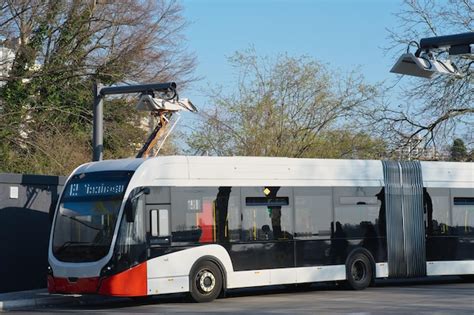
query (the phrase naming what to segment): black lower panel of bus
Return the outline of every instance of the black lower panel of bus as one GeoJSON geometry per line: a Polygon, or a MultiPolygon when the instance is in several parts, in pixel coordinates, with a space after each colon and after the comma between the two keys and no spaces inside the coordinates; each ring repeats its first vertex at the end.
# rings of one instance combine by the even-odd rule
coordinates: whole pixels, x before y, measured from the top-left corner
{"type": "Polygon", "coordinates": [[[230,256],[235,271],[280,268],[287,268],[294,267],[294,242],[290,240],[288,241],[264,242],[238,243],[234,244],[223,244],[230,256]]]}
{"type": "MultiPolygon", "coordinates": [[[[235,271],[253,270],[279,268],[303,267],[344,264],[348,256],[354,249],[365,248],[371,253],[376,263],[387,262],[387,251],[386,240],[383,236],[376,238],[340,239],[296,240],[272,242],[232,243],[221,244],[229,253],[235,271]]],[[[426,238],[426,256],[428,261],[474,260],[474,238],[470,237],[450,236],[434,236],[426,238]]],[[[148,251],[148,259],[154,258],[194,247],[197,244],[191,244],[187,246],[158,246],[150,247],[148,251]]]]}
{"type": "Polygon", "coordinates": [[[327,265],[338,265],[345,264],[348,255],[354,250],[358,248],[365,248],[370,252],[376,262],[387,262],[386,238],[361,238],[359,239],[337,239],[315,240],[300,240],[281,242],[230,244],[224,245],[229,253],[235,271],[266,269],[277,268],[305,267],[327,265]]]}
{"type": "MultiPolygon", "coordinates": [[[[227,251],[230,257],[235,271],[254,270],[281,268],[303,267],[327,265],[339,265],[344,264],[348,256],[354,249],[361,248],[367,249],[371,254],[376,262],[387,262],[386,238],[377,238],[339,239],[274,241],[266,242],[226,243],[221,244],[227,251]]],[[[191,248],[197,245],[191,244],[188,246],[155,246],[150,248],[148,254],[149,259],[191,248]]]]}
{"type": "Polygon", "coordinates": [[[443,236],[434,236],[432,237],[428,237],[426,241],[426,245],[427,261],[440,261],[463,260],[474,260],[474,237],[443,236]]]}
{"type": "Polygon", "coordinates": [[[338,265],[345,264],[348,255],[354,250],[358,248],[363,248],[368,250],[371,254],[376,262],[384,262],[387,260],[386,243],[386,238],[362,238],[360,239],[339,239],[317,240],[299,240],[295,242],[296,250],[296,267],[305,267],[327,265],[338,265]]]}

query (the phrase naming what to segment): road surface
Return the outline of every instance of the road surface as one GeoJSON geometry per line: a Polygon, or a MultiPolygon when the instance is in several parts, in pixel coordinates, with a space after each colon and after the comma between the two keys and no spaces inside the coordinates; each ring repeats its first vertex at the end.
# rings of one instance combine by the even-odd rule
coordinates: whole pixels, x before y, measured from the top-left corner
{"type": "Polygon", "coordinates": [[[19,314],[33,313],[52,314],[65,313],[70,314],[83,313],[108,314],[247,314],[340,314],[474,314],[474,283],[460,280],[456,278],[449,279],[398,281],[387,280],[378,282],[376,286],[362,291],[351,291],[332,284],[316,284],[305,290],[282,287],[268,287],[256,289],[237,290],[229,293],[226,298],[221,298],[210,303],[204,303],[198,304],[190,302],[182,295],[171,295],[160,297],[155,297],[145,301],[134,301],[127,299],[110,300],[89,305],[53,306],[13,312],[19,314]]]}

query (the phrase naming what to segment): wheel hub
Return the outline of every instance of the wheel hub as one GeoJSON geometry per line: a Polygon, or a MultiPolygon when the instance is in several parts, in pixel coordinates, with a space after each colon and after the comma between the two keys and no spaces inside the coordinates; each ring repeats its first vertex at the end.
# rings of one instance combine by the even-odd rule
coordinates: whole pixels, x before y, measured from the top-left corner
{"type": "Polygon", "coordinates": [[[214,288],[216,284],[216,280],[214,276],[210,271],[204,270],[199,274],[198,279],[199,289],[203,292],[207,293],[211,292],[214,288]]]}
{"type": "Polygon", "coordinates": [[[352,276],[355,281],[362,281],[365,279],[366,275],[366,270],[365,265],[363,262],[359,261],[355,261],[352,266],[351,270],[352,276]]]}

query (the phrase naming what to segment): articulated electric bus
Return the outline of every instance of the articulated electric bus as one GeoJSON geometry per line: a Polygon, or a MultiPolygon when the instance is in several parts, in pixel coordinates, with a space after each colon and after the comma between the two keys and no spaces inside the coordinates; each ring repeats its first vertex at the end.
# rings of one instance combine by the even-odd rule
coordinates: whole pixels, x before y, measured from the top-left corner
{"type": "Polygon", "coordinates": [[[272,285],[309,283],[321,281],[344,281],[354,289],[364,289],[377,278],[401,278],[440,275],[474,275],[474,163],[302,159],[249,157],[194,157],[176,156],[144,159],[111,160],[86,164],[79,167],[69,177],[56,208],[50,238],[48,288],[50,293],[87,293],[134,297],[187,291],[196,302],[211,301],[227,289],[272,285]]]}

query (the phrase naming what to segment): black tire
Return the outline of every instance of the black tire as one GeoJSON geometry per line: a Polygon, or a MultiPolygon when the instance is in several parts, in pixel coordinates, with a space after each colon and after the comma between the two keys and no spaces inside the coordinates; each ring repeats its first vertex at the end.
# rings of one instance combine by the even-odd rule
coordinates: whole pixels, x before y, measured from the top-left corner
{"type": "Polygon", "coordinates": [[[190,275],[191,282],[190,295],[193,301],[201,303],[202,302],[208,302],[212,301],[218,297],[222,290],[223,283],[222,276],[221,272],[217,265],[209,261],[203,261],[196,266],[193,270],[190,275]]]}
{"type": "Polygon", "coordinates": [[[347,284],[351,289],[356,290],[361,290],[367,288],[372,282],[373,274],[373,270],[371,262],[369,258],[366,254],[358,252],[352,255],[348,260],[346,264],[346,272],[347,284]]]}

